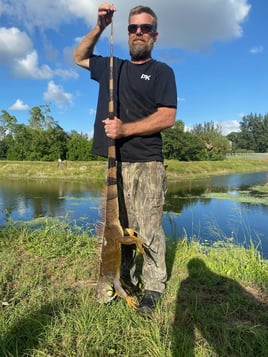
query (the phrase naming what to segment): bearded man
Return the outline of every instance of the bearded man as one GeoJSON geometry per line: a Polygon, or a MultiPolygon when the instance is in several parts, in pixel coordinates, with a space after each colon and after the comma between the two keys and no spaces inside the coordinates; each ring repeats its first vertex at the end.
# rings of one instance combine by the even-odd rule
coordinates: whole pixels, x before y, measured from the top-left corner
{"type": "MultiPolygon", "coordinates": [[[[173,70],[166,64],[152,59],[152,50],[158,37],[157,26],[157,17],[153,10],[146,6],[136,6],[130,10],[128,21],[128,40],[130,60],[114,57],[113,63],[114,87],[114,120],[109,120],[109,70],[110,58],[94,55],[94,48],[103,31],[111,22],[116,9],[112,4],[104,3],[98,7],[98,17],[96,26],[81,40],[74,53],[74,61],[80,66],[91,72],[91,78],[99,83],[99,92],[94,131],[93,149],[94,153],[103,156],[107,156],[107,137],[115,140],[118,169],[118,181],[120,216],[121,227],[130,227],[138,230],[145,243],[149,248],[151,264],[144,260],[142,270],[143,296],[139,305],[138,311],[146,314],[154,312],[157,303],[165,288],[167,277],[165,257],[166,247],[166,240],[162,225],[163,208],[167,186],[165,169],[163,160],[161,131],[172,126],[175,121],[177,102],[176,82],[173,70]]],[[[122,245],[121,279],[129,286],[134,288],[139,286],[139,278],[136,274],[136,247],[122,245]]]]}

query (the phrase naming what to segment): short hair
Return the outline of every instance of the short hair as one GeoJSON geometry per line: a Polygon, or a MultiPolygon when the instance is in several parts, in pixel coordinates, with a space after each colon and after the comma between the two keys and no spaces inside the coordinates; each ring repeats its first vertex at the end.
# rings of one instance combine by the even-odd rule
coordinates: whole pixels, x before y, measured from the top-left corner
{"type": "Polygon", "coordinates": [[[155,28],[156,31],[157,29],[157,21],[158,23],[157,17],[155,13],[150,7],[141,5],[137,5],[139,6],[136,6],[130,10],[129,15],[128,21],[130,22],[130,17],[134,15],[137,15],[142,13],[146,13],[152,16],[153,18],[153,24],[155,28]]]}

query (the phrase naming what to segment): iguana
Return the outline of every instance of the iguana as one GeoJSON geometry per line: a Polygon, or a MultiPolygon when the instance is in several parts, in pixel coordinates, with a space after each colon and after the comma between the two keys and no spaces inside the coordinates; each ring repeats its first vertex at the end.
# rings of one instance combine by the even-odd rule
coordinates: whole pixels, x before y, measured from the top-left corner
{"type": "MultiPolygon", "coordinates": [[[[106,201],[104,207],[103,219],[104,219],[101,237],[101,255],[99,271],[99,276],[96,287],[97,300],[102,303],[106,303],[118,296],[126,300],[127,304],[134,309],[138,306],[135,298],[131,297],[122,285],[123,283],[120,278],[121,258],[121,244],[136,244],[138,251],[142,253],[145,259],[147,258],[144,248],[146,247],[138,236],[137,232],[130,228],[123,229],[120,222],[119,217],[118,189],[117,186],[117,166],[115,140],[108,138],[108,163],[106,189],[106,201]]],[[[109,119],[113,120],[114,116],[113,83],[113,55],[112,50],[113,28],[113,23],[111,20],[110,59],[109,98],[109,119]]]]}
{"type": "Polygon", "coordinates": [[[101,255],[98,281],[96,287],[97,298],[99,302],[106,303],[118,296],[126,300],[126,301],[130,308],[136,309],[137,303],[136,299],[130,296],[127,291],[123,288],[124,284],[120,279],[121,257],[121,244],[136,244],[138,250],[146,259],[147,257],[144,249],[146,247],[138,236],[137,232],[130,228],[123,229],[120,223],[119,216],[118,190],[117,187],[117,172],[115,143],[113,139],[109,139],[108,154],[107,184],[106,199],[104,210],[104,217],[103,230],[101,240],[101,255]]]}

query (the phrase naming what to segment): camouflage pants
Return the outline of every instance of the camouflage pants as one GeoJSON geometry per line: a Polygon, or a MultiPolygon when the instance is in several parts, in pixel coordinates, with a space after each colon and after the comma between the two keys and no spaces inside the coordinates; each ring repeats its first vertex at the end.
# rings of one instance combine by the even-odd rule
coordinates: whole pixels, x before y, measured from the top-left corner
{"type": "MultiPolygon", "coordinates": [[[[118,164],[118,189],[120,216],[120,222],[123,227],[131,227],[139,232],[143,240],[150,248],[150,252],[151,258],[149,263],[143,260],[142,274],[144,283],[144,288],[150,290],[163,292],[167,278],[165,257],[166,249],[166,240],[162,225],[163,208],[167,186],[166,174],[164,166],[162,162],[156,162],[134,163],[123,162],[118,164]]],[[[135,261],[136,253],[136,249],[135,245],[127,246],[123,244],[122,251],[121,278],[125,281],[137,285],[139,279],[135,276],[136,266],[135,261]]]]}

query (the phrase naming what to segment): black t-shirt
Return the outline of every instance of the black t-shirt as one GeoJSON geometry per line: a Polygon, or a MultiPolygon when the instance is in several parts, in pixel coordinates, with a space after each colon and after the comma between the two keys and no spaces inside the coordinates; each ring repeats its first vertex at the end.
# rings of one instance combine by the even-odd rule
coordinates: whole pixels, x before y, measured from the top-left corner
{"type": "MultiPolygon", "coordinates": [[[[133,122],[148,116],[157,111],[157,107],[177,107],[177,94],[174,74],[171,68],[162,62],[151,60],[143,64],[134,64],[129,61],[114,57],[114,107],[115,115],[124,122],[133,122]]],[[[102,120],[108,117],[109,111],[108,105],[109,99],[109,65],[110,61],[108,57],[92,56],[90,62],[91,78],[97,81],[100,85],[96,118],[94,126],[94,135],[93,150],[97,155],[107,156],[107,145],[108,141],[103,128],[102,120]]],[[[163,161],[162,148],[162,140],[160,132],[149,136],[134,136],[116,140],[117,156],[117,161],[134,162],[163,161]]]]}

